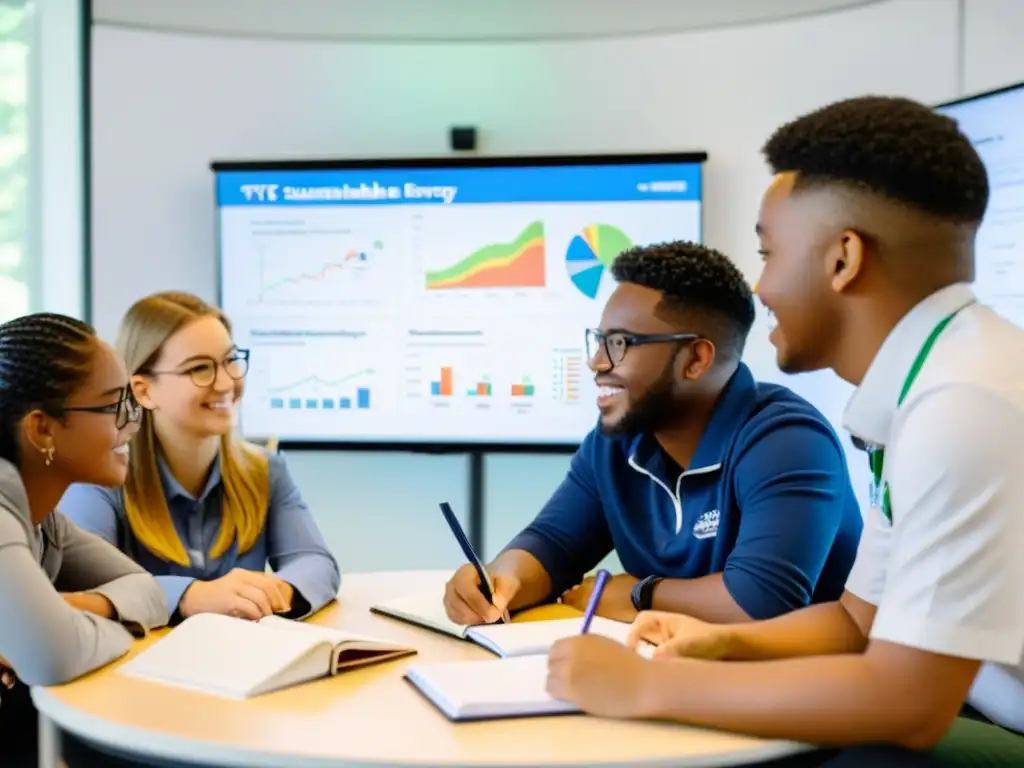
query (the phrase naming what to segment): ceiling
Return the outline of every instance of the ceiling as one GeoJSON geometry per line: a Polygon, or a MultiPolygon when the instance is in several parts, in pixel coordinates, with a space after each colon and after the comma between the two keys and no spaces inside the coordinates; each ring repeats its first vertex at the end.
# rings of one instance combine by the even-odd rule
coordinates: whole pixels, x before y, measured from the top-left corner
{"type": "Polygon", "coordinates": [[[732,25],[763,23],[870,4],[880,0],[507,0],[503,3],[492,0],[93,0],[93,23],[117,26],[197,34],[358,41],[499,41],[597,38],[665,34],[732,25]]]}

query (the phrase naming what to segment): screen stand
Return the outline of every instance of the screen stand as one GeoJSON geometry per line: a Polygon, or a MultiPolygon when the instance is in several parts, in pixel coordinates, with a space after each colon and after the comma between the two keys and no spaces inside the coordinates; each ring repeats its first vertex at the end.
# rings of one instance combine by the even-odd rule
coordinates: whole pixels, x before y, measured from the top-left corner
{"type": "Polygon", "coordinates": [[[468,455],[468,469],[469,497],[467,533],[474,550],[482,560],[487,560],[483,551],[484,541],[484,521],[485,489],[484,466],[485,459],[483,451],[471,451],[468,455]]]}

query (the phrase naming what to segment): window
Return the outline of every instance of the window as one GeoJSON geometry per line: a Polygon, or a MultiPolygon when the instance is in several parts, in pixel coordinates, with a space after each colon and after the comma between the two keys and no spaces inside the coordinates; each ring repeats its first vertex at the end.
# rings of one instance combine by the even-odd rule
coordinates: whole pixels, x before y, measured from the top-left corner
{"type": "Polygon", "coordinates": [[[30,311],[38,302],[32,295],[33,278],[28,252],[28,207],[29,201],[28,178],[28,135],[29,37],[25,2],[0,2],[0,322],[30,311]]]}
{"type": "Polygon", "coordinates": [[[55,311],[86,319],[84,222],[82,64],[84,20],[81,3],[76,0],[0,0],[0,321],[33,311],[55,311]]]}

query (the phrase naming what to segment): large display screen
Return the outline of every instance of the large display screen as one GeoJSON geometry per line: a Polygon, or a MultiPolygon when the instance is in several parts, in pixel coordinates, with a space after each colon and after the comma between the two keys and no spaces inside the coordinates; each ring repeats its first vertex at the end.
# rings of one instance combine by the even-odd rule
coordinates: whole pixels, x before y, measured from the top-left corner
{"type": "Polygon", "coordinates": [[[1024,326],[1024,84],[997,91],[970,97],[939,106],[939,111],[955,119],[962,130],[971,140],[986,166],[990,185],[990,202],[976,241],[976,276],[974,288],[979,299],[1019,325],[1024,326]]]}
{"type": "Polygon", "coordinates": [[[597,422],[596,394],[584,349],[585,329],[597,325],[603,304],[614,286],[608,269],[615,257],[630,246],[677,240],[701,241],[702,154],[576,158],[436,160],[342,163],[215,163],[222,306],[234,323],[237,344],[250,349],[250,368],[240,421],[246,436],[296,442],[444,446],[576,446],[597,422]]]}

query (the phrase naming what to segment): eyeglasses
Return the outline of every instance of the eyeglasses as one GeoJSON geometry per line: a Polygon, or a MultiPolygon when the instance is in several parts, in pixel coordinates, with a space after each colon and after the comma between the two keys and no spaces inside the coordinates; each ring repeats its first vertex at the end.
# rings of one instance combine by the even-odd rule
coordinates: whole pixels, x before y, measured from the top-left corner
{"type": "Polygon", "coordinates": [[[231,379],[240,380],[246,376],[249,364],[249,349],[236,349],[220,362],[211,357],[202,356],[193,358],[188,363],[189,367],[183,370],[151,370],[143,372],[152,375],[166,375],[189,376],[196,387],[211,387],[217,379],[218,369],[222,367],[231,379]]]}
{"type": "Polygon", "coordinates": [[[636,334],[623,331],[603,332],[597,329],[586,329],[586,347],[588,358],[592,360],[602,350],[612,366],[620,364],[630,347],[656,343],[694,341],[703,338],[697,334],[687,333],[663,334],[636,334]]]}
{"type": "Polygon", "coordinates": [[[115,427],[120,430],[129,424],[140,420],[142,413],[142,408],[135,398],[130,387],[125,387],[117,401],[106,405],[94,406],[62,407],[62,412],[79,412],[105,414],[115,414],[115,427]]]}

